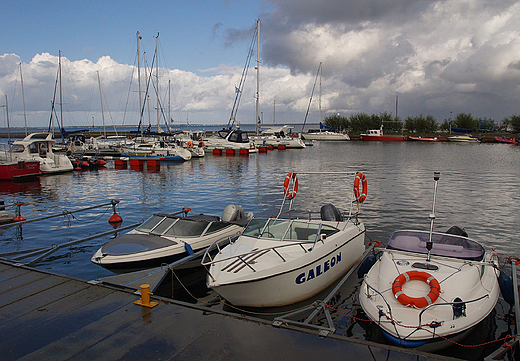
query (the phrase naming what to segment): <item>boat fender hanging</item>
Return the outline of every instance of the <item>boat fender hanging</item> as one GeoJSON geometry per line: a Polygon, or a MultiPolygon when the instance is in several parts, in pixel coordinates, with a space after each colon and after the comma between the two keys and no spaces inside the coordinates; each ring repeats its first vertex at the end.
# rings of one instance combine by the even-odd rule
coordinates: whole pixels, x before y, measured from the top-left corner
{"type": "Polygon", "coordinates": [[[438,298],[440,294],[440,283],[432,276],[429,273],[421,271],[408,271],[397,276],[392,285],[392,291],[397,300],[402,304],[406,306],[419,308],[423,308],[435,302],[438,298]],[[416,298],[408,297],[402,290],[402,285],[411,280],[418,280],[426,282],[430,287],[430,291],[427,296],[416,298]]]}
{"type": "Polygon", "coordinates": [[[354,194],[357,202],[361,203],[365,200],[366,200],[368,188],[367,185],[367,181],[365,176],[362,172],[358,172],[356,175],[354,183],[354,194]],[[360,187],[360,182],[362,186],[362,192],[360,192],[359,185],[360,187]]]}
{"type": "Polygon", "coordinates": [[[296,195],[298,191],[298,179],[296,173],[289,172],[291,173],[288,173],[284,181],[284,194],[287,199],[293,199],[296,195]],[[291,188],[291,182],[292,184],[292,191],[291,188]]]}
{"type": "Polygon", "coordinates": [[[372,254],[368,255],[358,269],[357,274],[359,279],[363,278],[366,273],[370,270],[377,260],[377,259],[376,255],[372,254]]]}
{"type": "Polygon", "coordinates": [[[498,281],[502,296],[507,303],[511,305],[514,305],[514,298],[513,285],[511,277],[501,270],[498,279],[498,281]]]}
{"type": "Polygon", "coordinates": [[[191,244],[189,244],[185,242],[184,245],[184,247],[185,249],[188,254],[189,255],[195,254],[194,253],[194,251],[190,245],[191,244]]]}

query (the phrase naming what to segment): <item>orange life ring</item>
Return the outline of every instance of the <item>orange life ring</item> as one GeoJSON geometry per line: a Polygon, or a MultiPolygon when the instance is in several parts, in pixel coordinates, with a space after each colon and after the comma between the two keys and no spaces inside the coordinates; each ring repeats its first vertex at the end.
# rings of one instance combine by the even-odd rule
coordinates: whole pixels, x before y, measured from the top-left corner
{"type": "Polygon", "coordinates": [[[365,176],[362,172],[358,172],[356,175],[354,183],[354,194],[357,202],[362,203],[366,199],[368,190],[366,177],[365,176]],[[362,192],[360,192],[359,188],[360,182],[362,185],[362,192]]]}
{"type": "Polygon", "coordinates": [[[298,191],[298,179],[296,173],[289,172],[291,173],[288,173],[284,181],[284,194],[287,199],[293,199],[296,195],[298,191]],[[293,185],[292,189],[291,191],[290,186],[291,180],[293,185]]]}
{"type": "Polygon", "coordinates": [[[392,291],[397,300],[403,305],[418,308],[423,308],[435,302],[438,298],[440,294],[440,283],[432,276],[426,272],[413,270],[401,274],[397,276],[392,285],[392,291]],[[406,282],[412,280],[418,280],[423,281],[430,285],[430,291],[427,296],[416,298],[409,297],[402,291],[402,287],[406,282]]]}
{"type": "Polygon", "coordinates": [[[199,143],[199,147],[204,147],[205,145],[204,141],[201,140],[199,143]]]}
{"type": "Polygon", "coordinates": [[[190,141],[186,143],[186,145],[188,149],[192,149],[193,147],[193,143],[190,141]]]}

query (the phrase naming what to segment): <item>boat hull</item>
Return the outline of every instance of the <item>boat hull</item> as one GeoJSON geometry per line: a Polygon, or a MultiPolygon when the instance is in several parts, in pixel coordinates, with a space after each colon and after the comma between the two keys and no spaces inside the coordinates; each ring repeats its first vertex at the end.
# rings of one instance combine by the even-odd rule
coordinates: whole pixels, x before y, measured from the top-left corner
{"type": "Polygon", "coordinates": [[[408,140],[413,141],[433,142],[439,142],[439,139],[436,137],[425,137],[417,136],[419,137],[412,136],[408,136],[408,140]]]}
{"type": "MultiPolygon", "coordinates": [[[[498,299],[499,291],[497,272],[492,261],[494,253],[487,253],[484,262],[473,262],[447,257],[432,257],[430,262],[426,261],[426,255],[394,250],[385,249],[380,258],[365,276],[359,294],[360,304],[367,316],[379,325],[390,341],[400,346],[418,348],[424,351],[435,351],[452,345],[450,341],[440,342],[446,339],[459,341],[475,326],[488,316],[494,308],[498,299]],[[395,279],[401,274],[418,269],[413,266],[422,264],[432,265],[439,268],[425,271],[440,282],[440,297],[426,308],[409,307],[402,304],[394,296],[392,290],[395,279]],[[457,297],[465,301],[464,314],[455,316],[455,310],[452,304],[457,297]],[[391,319],[400,321],[391,323],[391,319]]],[[[402,285],[402,290],[406,296],[419,298],[428,294],[430,287],[426,282],[412,280],[402,285]]]]}
{"type": "Polygon", "coordinates": [[[309,140],[330,141],[346,141],[350,140],[350,137],[346,134],[330,132],[315,132],[313,133],[302,133],[302,138],[305,140],[309,140]]]}
{"type": "Polygon", "coordinates": [[[18,162],[8,162],[0,164],[0,180],[14,180],[28,178],[32,177],[36,177],[40,175],[40,162],[36,161],[20,161],[18,162]]]}
{"type": "MultiPolygon", "coordinates": [[[[98,249],[91,259],[91,261],[105,268],[119,273],[152,267],[156,267],[174,262],[187,256],[191,253],[205,248],[209,246],[213,243],[238,234],[244,227],[233,224],[229,224],[228,226],[215,233],[199,237],[185,237],[184,240],[177,237],[171,237],[147,235],[135,230],[114,239],[98,249]]],[[[200,267],[200,261],[195,265],[200,267]]]]}
{"type": "MultiPolygon", "coordinates": [[[[274,267],[257,272],[251,273],[228,283],[221,283],[212,278],[219,274],[210,268],[210,275],[208,275],[208,287],[212,288],[224,298],[235,306],[258,307],[274,307],[288,305],[305,300],[319,293],[336,281],[343,275],[357,262],[364,252],[364,244],[365,232],[364,225],[360,224],[347,233],[347,237],[335,240],[331,237],[326,244],[315,248],[312,252],[307,252],[302,256],[274,267]]],[[[233,245],[226,247],[233,254],[233,245]]],[[[290,258],[282,253],[285,258],[290,258]]]]}
{"type": "Polygon", "coordinates": [[[364,141],[383,141],[387,142],[391,141],[395,142],[402,141],[406,141],[406,137],[404,136],[391,136],[383,135],[379,136],[365,135],[361,135],[361,139],[364,141]]]}

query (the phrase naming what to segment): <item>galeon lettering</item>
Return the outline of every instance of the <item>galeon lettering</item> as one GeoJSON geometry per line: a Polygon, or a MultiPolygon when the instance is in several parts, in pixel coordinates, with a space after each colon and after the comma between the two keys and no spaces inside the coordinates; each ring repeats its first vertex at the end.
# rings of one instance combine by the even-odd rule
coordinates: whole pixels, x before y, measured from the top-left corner
{"type": "Polygon", "coordinates": [[[338,263],[341,261],[341,252],[329,260],[326,261],[322,264],[318,265],[314,268],[310,269],[309,270],[298,275],[295,280],[296,284],[301,284],[305,282],[313,279],[323,274],[328,271],[338,263]]]}

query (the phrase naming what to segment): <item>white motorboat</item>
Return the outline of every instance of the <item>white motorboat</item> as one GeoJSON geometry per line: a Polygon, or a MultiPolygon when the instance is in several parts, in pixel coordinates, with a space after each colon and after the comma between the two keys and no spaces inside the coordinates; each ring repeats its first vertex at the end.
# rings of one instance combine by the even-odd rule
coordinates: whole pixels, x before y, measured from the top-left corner
{"type": "Polygon", "coordinates": [[[447,137],[448,141],[453,142],[475,143],[480,143],[481,141],[480,139],[470,134],[463,134],[465,135],[461,135],[449,136],[447,137]]]}
{"type": "Polygon", "coordinates": [[[205,144],[202,138],[202,132],[185,131],[175,135],[173,138],[177,144],[187,149],[191,154],[193,158],[201,158],[205,156],[205,152],[204,148],[205,144]]]}
{"type": "MultiPolygon", "coordinates": [[[[500,289],[498,279],[498,257],[495,251],[486,252],[483,246],[469,238],[464,230],[454,226],[445,233],[433,232],[433,222],[435,215],[432,210],[430,231],[418,231],[406,230],[393,233],[386,248],[380,252],[380,256],[366,274],[360,289],[359,296],[360,303],[367,316],[380,327],[388,340],[400,346],[418,348],[425,351],[434,351],[450,346],[453,342],[460,341],[470,330],[491,313],[497,302],[500,289]]],[[[438,177],[436,172],[435,179],[434,204],[438,177]]]]}
{"type": "Polygon", "coordinates": [[[287,148],[294,148],[298,149],[307,147],[303,141],[297,134],[291,133],[293,135],[288,135],[287,130],[294,127],[287,125],[283,125],[285,126],[272,127],[264,131],[259,135],[251,137],[254,141],[257,146],[264,145],[271,145],[275,148],[278,148],[279,145],[283,145],[287,148]]]}
{"type": "Polygon", "coordinates": [[[121,148],[122,156],[136,159],[149,160],[174,161],[186,161],[192,158],[190,151],[180,146],[164,141],[153,140],[141,143],[137,142],[133,145],[129,146],[124,146],[121,148]]]}
{"type": "Polygon", "coordinates": [[[40,171],[47,174],[52,173],[68,172],[73,170],[73,166],[69,158],[64,154],[55,154],[52,149],[55,143],[51,133],[32,133],[20,140],[15,140],[11,148],[9,155],[11,161],[40,161],[40,171]]]}
{"type": "MultiPolygon", "coordinates": [[[[212,257],[207,251],[201,263],[208,269],[207,285],[235,306],[264,307],[271,307],[287,305],[308,299],[328,287],[348,271],[364,253],[365,225],[357,219],[357,213],[354,213],[352,204],[349,212],[345,215],[331,204],[327,204],[320,208],[321,218],[309,211],[303,219],[280,218],[286,200],[290,199],[289,214],[295,214],[292,204],[298,188],[298,179],[295,173],[289,173],[284,183],[284,200],[278,216],[271,218],[254,218],[239,237],[212,257]],[[291,190],[291,181],[294,185],[291,190]]],[[[358,201],[363,201],[366,197],[366,179],[363,188],[364,194],[357,197],[358,201]]]]}
{"type": "MultiPolygon", "coordinates": [[[[224,210],[222,217],[199,214],[187,216],[191,209],[184,209],[180,212],[172,214],[156,214],[132,231],[115,238],[104,245],[92,256],[91,261],[105,268],[119,273],[159,266],[166,263],[171,263],[223,239],[234,236],[244,229],[252,214],[246,215],[242,207],[235,205],[228,205],[224,210]]],[[[198,265],[200,266],[200,257],[198,265]]]]}
{"type": "Polygon", "coordinates": [[[350,140],[350,137],[345,133],[338,133],[330,131],[323,130],[319,130],[321,131],[315,132],[302,133],[302,137],[306,140],[332,141],[346,141],[350,140]]]}
{"type": "Polygon", "coordinates": [[[229,149],[240,150],[244,149],[251,153],[257,152],[257,149],[255,148],[255,144],[249,137],[247,133],[237,128],[235,129],[223,129],[216,132],[210,137],[204,140],[205,145],[205,149],[210,150],[218,149],[222,150],[229,149]]]}

